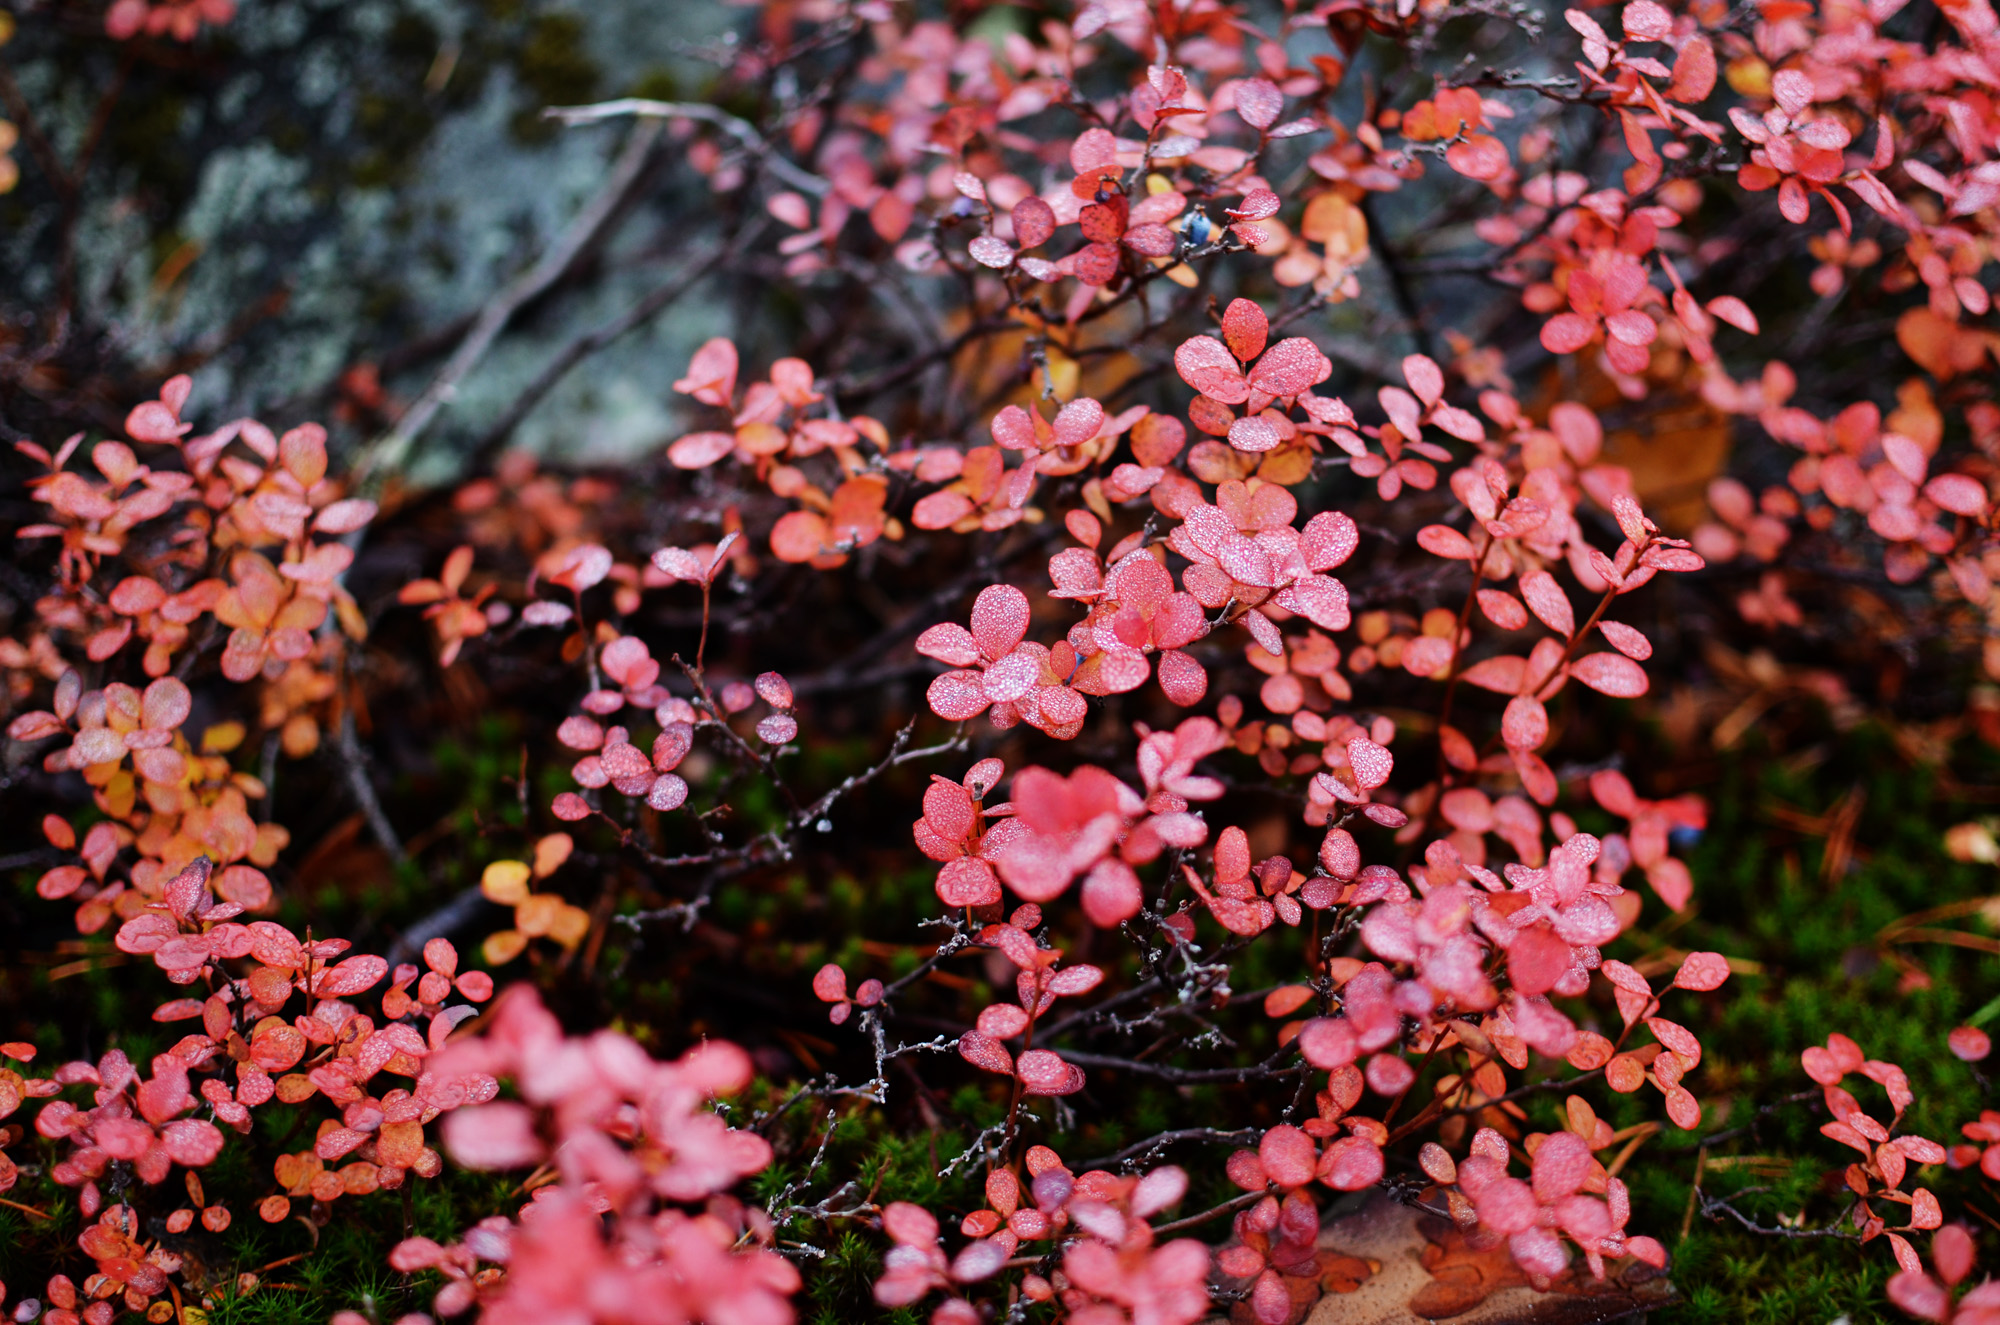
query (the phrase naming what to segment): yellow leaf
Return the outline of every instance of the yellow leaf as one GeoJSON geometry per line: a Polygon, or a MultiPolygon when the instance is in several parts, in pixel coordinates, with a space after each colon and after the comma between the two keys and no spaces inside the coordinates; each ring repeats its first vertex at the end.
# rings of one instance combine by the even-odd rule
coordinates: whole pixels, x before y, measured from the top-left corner
{"type": "Polygon", "coordinates": [[[1741,96],[1760,99],[1770,97],[1772,86],[1772,71],[1764,61],[1754,56],[1746,56],[1731,61],[1725,66],[1724,78],[1729,87],[1741,96]]]}
{"type": "Polygon", "coordinates": [[[549,932],[550,936],[567,948],[572,948],[583,939],[590,929],[591,921],[589,913],[578,907],[566,905],[558,912],[549,932]]]}
{"type": "Polygon", "coordinates": [[[500,905],[519,905],[529,896],[530,868],[525,862],[501,859],[488,865],[482,874],[481,891],[488,899],[500,905]]]}
{"type": "Polygon", "coordinates": [[[482,944],[482,955],[489,965],[502,965],[520,955],[527,945],[527,936],[515,930],[502,930],[488,936],[482,944]]]}
{"type": "Polygon", "coordinates": [[[574,845],[570,834],[558,832],[540,838],[535,844],[533,873],[536,878],[545,878],[562,865],[571,855],[574,845]]]}
{"type": "Polygon", "coordinates": [[[1257,470],[1257,477],[1271,483],[1288,487],[1302,482],[1310,476],[1314,455],[1310,448],[1301,442],[1282,446],[1266,453],[1257,470]]]}
{"type": "Polygon", "coordinates": [[[516,927],[521,933],[530,937],[538,937],[551,933],[562,908],[567,905],[559,895],[548,893],[537,893],[529,896],[516,909],[516,927]]]}
{"type": "Polygon", "coordinates": [[[1079,365],[1052,346],[1046,350],[1046,377],[1049,388],[1057,399],[1066,402],[1073,398],[1076,392],[1079,378],[1079,365]]]}

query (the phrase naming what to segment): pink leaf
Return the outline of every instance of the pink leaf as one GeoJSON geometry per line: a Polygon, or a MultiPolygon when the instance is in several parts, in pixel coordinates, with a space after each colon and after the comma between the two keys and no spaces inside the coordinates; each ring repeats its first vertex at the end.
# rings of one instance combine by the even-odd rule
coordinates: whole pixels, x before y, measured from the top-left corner
{"type": "Polygon", "coordinates": [[[161,1144],[171,1159],[189,1168],[204,1166],[214,1161],[221,1151],[224,1141],[223,1133],[210,1122],[197,1119],[182,1119],[165,1124],[161,1129],[161,1144]]]}
{"type": "Polygon", "coordinates": [[[1250,389],[1234,357],[1223,343],[1211,336],[1194,336],[1181,343],[1174,356],[1176,370],[1185,382],[1196,390],[1224,404],[1240,404],[1249,399],[1250,389]]]}
{"type": "Polygon", "coordinates": [[[1647,692],[1649,684],[1645,671],[1629,658],[1617,653],[1597,652],[1576,660],[1570,666],[1570,674],[1578,681],[1601,693],[1618,698],[1635,698],[1647,692]]]}
{"type": "Polygon", "coordinates": [[[1053,234],[1057,225],[1057,219],[1051,206],[1040,197],[1030,196],[1015,204],[1011,214],[1016,240],[1022,248],[1034,248],[1047,241],[1053,234]]]}
{"type": "Polygon", "coordinates": [[[1259,1146],[1258,1157],[1268,1178],[1281,1187],[1298,1187],[1310,1182],[1314,1176],[1317,1157],[1312,1138],[1295,1126],[1280,1124],[1266,1132],[1259,1146]]]}
{"type": "Polygon", "coordinates": [[[1340,512],[1320,512],[1310,519],[1301,533],[1300,549],[1306,558],[1308,566],[1315,572],[1323,572],[1335,568],[1347,560],[1358,546],[1359,528],[1350,517],[1340,512]]]}
{"type": "Polygon", "coordinates": [[[671,463],[681,469],[698,469],[707,467],[731,453],[737,443],[734,433],[708,431],[689,434],[680,438],[670,445],[667,454],[671,463]]]}
{"type": "Polygon", "coordinates": [[[1283,437],[1272,422],[1260,415],[1236,420],[1229,429],[1228,438],[1230,445],[1238,451],[1257,453],[1273,450],[1282,443],[1283,437]]]}
{"type": "Polygon", "coordinates": [[[388,975],[388,963],[383,957],[370,955],[351,957],[335,966],[318,971],[313,978],[313,992],[317,997],[342,998],[364,993],[388,975]]]}
{"type": "Polygon", "coordinates": [[[1257,129],[1268,129],[1277,119],[1283,108],[1284,98],[1279,88],[1269,80],[1261,77],[1254,77],[1238,83],[1234,90],[1235,108],[1240,118],[1257,129]]]}
{"type": "Polygon", "coordinates": [[[1354,1062],[1358,1055],[1358,1048],[1352,1024],[1345,1018],[1323,1018],[1309,1020],[1297,1036],[1297,1043],[1302,1054],[1311,1065],[1322,1070],[1333,1070],[1354,1062]]]}
{"type": "Polygon", "coordinates": [[[1014,1061],[1010,1053],[996,1040],[977,1031],[971,1031],[961,1035],[958,1045],[959,1054],[970,1063],[987,1071],[1011,1076],[1014,1072],[1014,1061]]]}
{"type": "Polygon", "coordinates": [[[1924,495],[1941,508],[1954,514],[1976,519],[1983,518],[1987,509],[1987,496],[1985,487],[1977,480],[1963,474],[1948,473],[1935,476],[1923,487],[1924,495]]]}
{"type": "Polygon", "coordinates": [[[1983,1060],[1991,1053],[1992,1041],[1986,1032],[1970,1026],[1961,1026],[1948,1033],[1947,1044],[1952,1054],[1963,1061],[1974,1062],[1983,1060]]]}
{"type": "Polygon", "coordinates": [[[674,390],[690,395],[707,404],[728,406],[731,402],[738,370],[738,354],[732,342],[725,338],[713,338],[702,345],[693,357],[686,376],[674,383],[674,390]]]}
{"type": "Polygon", "coordinates": [[[1686,957],[1677,971],[1673,981],[1675,987],[1698,991],[1708,991],[1720,987],[1726,980],[1730,972],[1727,960],[1716,952],[1695,952],[1686,957]]]}
{"type": "Polygon", "coordinates": [[[1483,660],[1464,671],[1462,679],[1468,684],[1497,693],[1511,695],[1518,693],[1526,680],[1526,659],[1513,655],[1503,655],[1483,660]]]}
{"type": "Polygon", "coordinates": [[[1572,1132],[1560,1131],[1547,1135],[1532,1159],[1532,1184],[1534,1199],[1543,1204],[1551,1204],[1578,1191],[1589,1176],[1593,1163],[1591,1148],[1584,1138],[1572,1132]]]}
{"type": "Polygon", "coordinates": [[[1436,524],[1423,527],[1418,533],[1416,539],[1419,546],[1433,555],[1449,560],[1461,560],[1470,561],[1476,554],[1476,548],[1465,535],[1447,525],[1436,524]]]}
{"type": "Polygon", "coordinates": [[[1652,646],[1649,639],[1639,630],[1621,623],[1610,621],[1599,621],[1598,628],[1608,641],[1622,654],[1637,661],[1644,661],[1652,655],[1652,646]]]}
{"type": "Polygon", "coordinates": [[[1673,65],[1668,97],[1685,104],[1694,104],[1705,100],[1714,88],[1717,78],[1717,64],[1713,46],[1705,36],[1697,35],[1689,40],[1681,49],[1673,65]]]}
{"type": "Polygon", "coordinates": [[[983,654],[989,659],[997,660],[1012,652],[1025,636],[1030,614],[1030,606],[1025,593],[1011,585],[997,584],[982,590],[975,601],[971,615],[971,633],[983,654]]]}
{"type": "Polygon", "coordinates": [[[950,721],[966,721],[985,711],[992,702],[985,693],[980,673],[969,671],[945,672],[932,680],[927,692],[927,702],[934,713],[950,721]]]}
{"type": "Polygon", "coordinates": [[[1754,314],[1743,301],[1735,296],[1724,295],[1711,300],[1706,306],[1708,311],[1721,320],[1749,334],[1758,334],[1759,324],[1754,314]]]}
{"type": "Polygon", "coordinates": [[[1038,1096],[1058,1096],[1072,1094],[1082,1089],[1085,1083],[1083,1073],[1051,1051],[1035,1049],[1021,1055],[1016,1067],[1016,1074],[1027,1094],[1038,1096]]]}
{"type": "Polygon", "coordinates": [[[1019,1034],[1029,1026],[1030,1019],[1026,1011],[1017,1004],[997,1003],[984,1008],[977,1019],[977,1033],[995,1040],[1002,1040],[1019,1034]]]}
{"type": "Polygon", "coordinates": [[[1265,352],[1249,375],[1250,385],[1273,396],[1294,396],[1324,380],[1329,371],[1328,362],[1311,340],[1301,337],[1293,337],[1280,342],[1265,352]]]}
{"type": "Polygon", "coordinates": [[[1510,631],[1524,628],[1528,623],[1529,615],[1522,603],[1512,595],[1500,590],[1481,588],[1477,594],[1477,601],[1482,612],[1493,624],[1510,631]]]}
{"type": "Polygon", "coordinates": [[[1547,738],[1549,726],[1546,710],[1540,702],[1529,696],[1517,696],[1509,702],[1503,715],[1502,726],[1503,741],[1509,749],[1528,751],[1534,750],[1547,738]]]}
{"type": "Polygon", "coordinates": [[[1321,1182],[1339,1191],[1359,1191],[1380,1181],[1384,1172],[1384,1162],[1381,1150],[1371,1141],[1358,1136],[1352,1136],[1333,1142],[1322,1155],[1317,1169],[1321,1182]]]}
{"type": "Polygon", "coordinates": [[[545,1150],[534,1129],[534,1114],[526,1105],[510,1102],[496,1102],[469,1109],[457,1109],[447,1115],[443,1123],[443,1139],[454,1160],[468,1168],[487,1170],[523,1168],[542,1160],[545,1150]]]}
{"type": "Polygon", "coordinates": [[[1808,75],[1795,69],[1787,69],[1779,72],[1773,77],[1772,90],[1774,98],[1786,115],[1795,117],[1815,100],[1812,80],[1808,75]]]}
{"type": "Polygon", "coordinates": [[[1003,269],[1011,265],[1015,256],[1015,250],[1002,239],[989,235],[975,237],[969,244],[969,254],[980,264],[990,268],[1003,269]]]}
{"type": "Polygon", "coordinates": [[[1245,363],[1253,362],[1265,350],[1268,333],[1268,321],[1261,307],[1251,300],[1239,298],[1229,304],[1223,316],[1221,327],[1226,344],[1237,359],[1245,363]]]}
{"type": "Polygon", "coordinates": [[[1386,783],[1394,767],[1394,757],[1387,748],[1366,737],[1358,736],[1350,740],[1346,748],[1357,784],[1364,789],[1371,790],[1386,783]]]}
{"type": "Polygon", "coordinates": [[[1565,637],[1574,633],[1575,623],[1572,607],[1566,595],[1548,571],[1537,570],[1524,573],[1519,577],[1519,585],[1527,606],[1550,629],[1565,637]]]}
{"type": "Polygon", "coordinates": [[[1571,353],[1590,343],[1596,333],[1595,324],[1576,313],[1561,313],[1549,320],[1542,328],[1540,339],[1545,349],[1555,354],[1571,353]]]}

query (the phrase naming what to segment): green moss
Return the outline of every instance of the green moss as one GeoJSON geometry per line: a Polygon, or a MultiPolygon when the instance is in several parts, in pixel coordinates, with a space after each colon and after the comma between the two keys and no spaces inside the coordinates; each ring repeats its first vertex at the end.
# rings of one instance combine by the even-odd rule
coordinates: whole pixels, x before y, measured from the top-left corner
{"type": "Polygon", "coordinates": [[[540,143],[552,140],[560,128],[541,116],[545,106],[576,104],[590,100],[601,79],[601,72],[586,50],[586,28],[581,16],[561,12],[540,14],[530,20],[512,67],[524,90],[523,105],[510,120],[510,131],[522,143],[540,143]]]}

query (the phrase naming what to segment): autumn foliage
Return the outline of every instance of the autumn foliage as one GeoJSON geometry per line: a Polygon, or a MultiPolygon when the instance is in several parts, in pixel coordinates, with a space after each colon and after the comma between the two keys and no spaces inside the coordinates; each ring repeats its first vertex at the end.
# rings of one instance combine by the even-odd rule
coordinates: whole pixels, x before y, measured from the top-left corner
{"type": "MultiPolygon", "coordinates": [[[[1671,1278],[1674,1230],[1637,1221],[1627,1175],[1652,1135],[1732,1136],[1743,1114],[1704,1079],[1704,1043],[1732,955],[1662,944],[1707,886],[1683,860],[1712,807],[1630,762],[1644,729],[1704,662],[1690,630],[1770,643],[1802,629],[1822,570],[1883,583],[1949,652],[1959,708],[1972,678],[2000,679],[2000,549],[1990,542],[2000,439],[1988,265],[2000,212],[2000,24],[1986,0],[1615,3],[1539,19],[1438,0],[958,7],[765,3],[701,112],[643,101],[598,110],[657,120],[726,238],[803,304],[866,272],[936,325],[903,355],[871,358],[866,337],[709,339],[673,385],[685,431],[613,483],[511,455],[433,495],[376,468],[368,438],[204,416],[200,376],[172,375],[112,427],[25,440],[18,573],[37,577],[0,643],[10,745],[10,859],[71,942],[142,970],[157,1051],[0,1044],[0,1193],[67,1228],[66,1264],[3,1290],[15,1321],[187,1320],[258,1292],[260,1269],[202,1263],[182,1235],[379,1210],[380,1264],[411,1302],[341,1301],[338,1320],[791,1322],[835,1239],[862,1238],[872,1302],[948,1325],[1015,1319],[1293,1325],[1337,1282],[1320,1231],[1349,1193],[1390,1193],[1539,1291],[1671,1278]],[[315,767],[389,853],[422,826],[370,788],[397,675],[407,687],[507,696],[520,736],[497,816],[412,913],[349,939],[320,925],[272,787],[315,767]],[[756,1015],[646,1022],[609,991],[677,944],[729,953],[782,935],[756,1015]],[[978,1201],[900,1199],[830,1148],[840,1127],[928,1133],[931,1169],[974,1185],[978,1201]],[[1686,492],[1658,482],[1631,433],[1681,410],[1737,448],[1686,492]],[[445,1237],[414,1231],[411,1188],[493,1171],[504,1197],[445,1237]],[[1544,64],[1506,71],[1449,58],[1448,23],[1530,27],[1544,64]],[[1731,263],[1751,232],[1781,257],[1817,319],[1738,295],[1731,263]],[[1845,334],[1864,374],[1818,372],[1791,349],[1864,286],[1870,314],[1845,334]],[[843,871],[873,898],[868,932],[823,932],[818,892],[843,871]],[[1413,294],[1426,272],[1477,278],[1480,297],[1413,294]],[[1157,1086],[1173,1098],[1130,1128],[1121,1103],[1157,1086]]],[[[1934,1139],[1906,1128],[1911,1079],[1848,1025],[1782,1069],[1841,1178],[1830,1229],[1897,1265],[1888,1300],[1922,1320],[1973,1322],[2000,1314],[1938,1176],[1974,1168],[2000,1182],[2000,1113],[1934,1139]]],[[[228,0],[117,1],[104,40],[198,42],[236,16],[228,0]]],[[[1827,671],[1767,687],[1849,702],[1827,671]]],[[[1948,1051],[1976,1065],[1991,1043],[1968,1025],[1948,1051]]]]}

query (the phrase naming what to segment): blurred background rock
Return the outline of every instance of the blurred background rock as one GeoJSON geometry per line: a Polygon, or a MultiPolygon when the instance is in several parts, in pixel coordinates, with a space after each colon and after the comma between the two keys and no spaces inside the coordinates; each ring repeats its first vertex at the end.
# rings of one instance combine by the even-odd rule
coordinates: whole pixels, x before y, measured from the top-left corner
{"type": "MultiPolygon", "coordinates": [[[[542,253],[601,185],[630,121],[565,130],[541,117],[542,107],[621,95],[671,97],[702,88],[728,53],[733,12],[723,5],[615,0],[257,0],[187,44],[166,36],[108,40],[101,4],[24,0],[10,15],[0,110],[15,128],[0,221],[0,439],[13,441],[47,423],[113,425],[146,384],[178,370],[194,373],[196,412],[210,419],[253,413],[279,423],[326,416],[351,435],[379,429],[446,358],[484,302],[542,253]]],[[[627,215],[547,296],[521,310],[451,403],[449,436],[479,437],[555,350],[633,304],[684,256],[678,239],[713,201],[668,142],[657,152],[627,215]]],[[[617,459],[671,439],[670,386],[697,343],[731,326],[728,289],[699,289],[567,378],[514,431],[515,444],[579,459],[617,459]]],[[[450,446],[418,452],[419,466],[451,467],[450,446]]]]}

